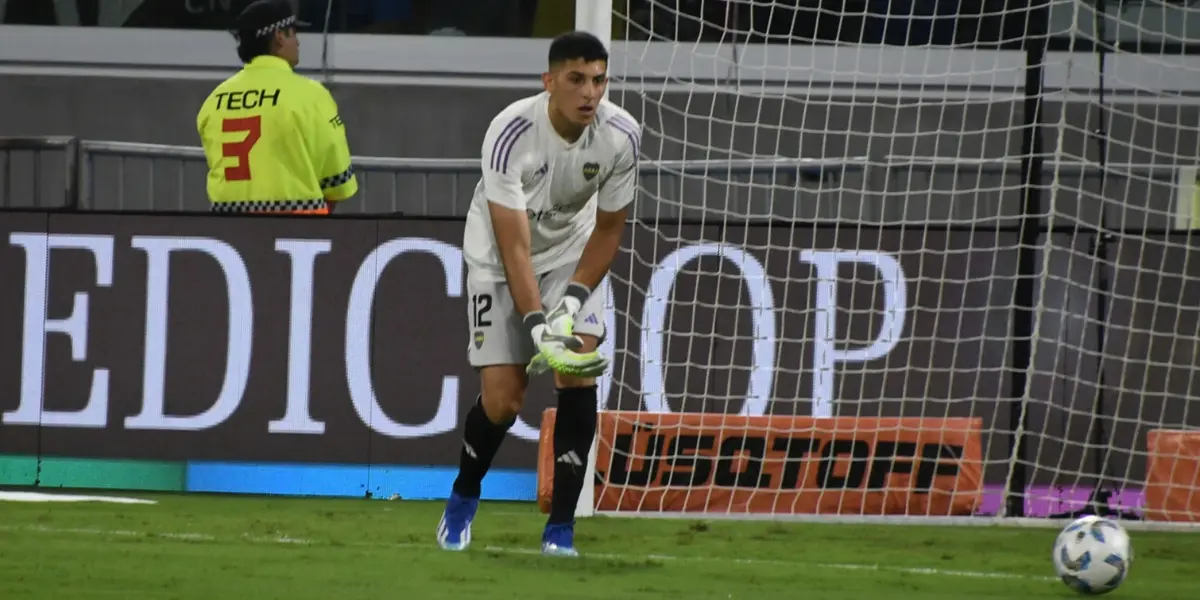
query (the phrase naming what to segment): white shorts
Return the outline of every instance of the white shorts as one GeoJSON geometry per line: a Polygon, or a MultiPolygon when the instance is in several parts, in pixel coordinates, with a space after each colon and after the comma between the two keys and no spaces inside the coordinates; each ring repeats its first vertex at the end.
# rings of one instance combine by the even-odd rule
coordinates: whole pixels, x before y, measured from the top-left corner
{"type": "MultiPolygon", "coordinates": [[[[521,314],[516,310],[506,281],[478,281],[468,271],[467,282],[467,297],[468,323],[471,337],[468,348],[469,362],[475,368],[493,365],[526,364],[536,355],[536,349],[521,314]]],[[[575,317],[574,332],[603,339],[605,335],[605,308],[603,294],[593,293],[575,317]]],[[[549,311],[559,302],[575,270],[575,265],[570,264],[536,277],[544,306],[549,311]]]]}

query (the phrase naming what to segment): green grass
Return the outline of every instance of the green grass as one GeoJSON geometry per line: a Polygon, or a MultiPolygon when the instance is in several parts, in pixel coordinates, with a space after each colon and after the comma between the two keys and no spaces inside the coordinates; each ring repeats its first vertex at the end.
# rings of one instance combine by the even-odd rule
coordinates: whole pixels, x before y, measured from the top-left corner
{"type": "MultiPolygon", "coordinates": [[[[485,598],[630,600],[646,598],[855,600],[1069,598],[1075,595],[1053,577],[1049,551],[1055,530],[988,527],[867,526],[597,518],[579,521],[576,543],[585,556],[577,560],[544,558],[536,553],[544,517],[527,504],[485,503],[475,523],[473,547],[465,553],[442,552],[432,540],[442,506],[424,502],[153,495],[158,505],[0,503],[0,596],[3,600],[130,599],[230,600],[459,599],[485,598]]],[[[1137,559],[1127,583],[1110,597],[1134,599],[1188,598],[1194,596],[1195,565],[1200,563],[1200,536],[1188,533],[1133,532],[1137,559]]]]}

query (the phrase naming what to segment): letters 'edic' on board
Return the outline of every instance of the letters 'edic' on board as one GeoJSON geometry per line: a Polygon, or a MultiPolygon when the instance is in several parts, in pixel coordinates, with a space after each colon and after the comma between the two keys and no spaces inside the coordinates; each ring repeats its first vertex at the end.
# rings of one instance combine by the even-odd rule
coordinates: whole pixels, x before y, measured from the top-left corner
{"type": "MultiPolygon", "coordinates": [[[[982,500],[981,418],[896,418],[753,416],[689,413],[646,413],[631,411],[604,411],[599,414],[595,489],[596,511],[719,513],[960,516],[973,514],[982,500]]],[[[538,468],[538,504],[547,513],[553,488],[553,429],[556,411],[552,407],[543,413],[538,468]]]]}

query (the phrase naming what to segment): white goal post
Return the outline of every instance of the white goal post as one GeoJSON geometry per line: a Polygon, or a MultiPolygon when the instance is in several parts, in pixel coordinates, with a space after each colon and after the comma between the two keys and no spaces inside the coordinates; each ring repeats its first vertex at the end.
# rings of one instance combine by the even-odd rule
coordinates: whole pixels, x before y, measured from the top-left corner
{"type": "MultiPolygon", "coordinates": [[[[612,49],[610,96],[643,122],[642,159],[714,167],[670,172],[677,185],[642,174],[638,214],[605,289],[620,325],[610,331],[614,370],[601,385],[601,416],[577,515],[1055,526],[1079,513],[1106,513],[1134,528],[1182,528],[1200,522],[1200,249],[1200,59],[1184,43],[1200,37],[1200,5],[1112,2],[1108,17],[1084,0],[1058,0],[972,15],[976,27],[1000,26],[1044,8],[1049,16],[1044,53],[1014,37],[1001,50],[936,47],[946,15],[925,15],[929,38],[913,46],[894,43],[896,20],[878,10],[922,2],[848,2],[840,15],[828,3],[733,0],[576,0],[575,26],[600,36],[612,49]],[[854,26],[870,41],[820,41],[822,28],[854,26]]],[[[543,452],[539,465],[539,501],[549,487],[543,452]]]]}

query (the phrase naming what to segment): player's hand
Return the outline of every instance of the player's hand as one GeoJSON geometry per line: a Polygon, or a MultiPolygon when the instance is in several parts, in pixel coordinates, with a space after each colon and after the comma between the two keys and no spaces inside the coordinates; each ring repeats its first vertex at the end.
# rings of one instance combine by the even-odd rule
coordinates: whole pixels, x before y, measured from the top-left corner
{"type": "Polygon", "coordinates": [[[573,333],[574,317],[580,308],[579,299],[566,297],[549,314],[537,313],[526,316],[526,323],[530,328],[533,341],[538,352],[527,367],[527,374],[538,375],[551,370],[566,375],[585,378],[597,377],[605,372],[609,361],[597,351],[582,353],[577,351],[584,345],[581,339],[573,333]]]}
{"type": "Polygon", "coordinates": [[[533,334],[538,353],[527,366],[526,372],[532,376],[552,371],[565,375],[582,378],[595,378],[603,374],[607,369],[609,360],[597,351],[583,353],[568,349],[565,341],[559,336],[550,332],[547,325],[540,325],[535,327],[533,334]]]}
{"type": "Polygon", "coordinates": [[[583,340],[574,334],[573,329],[575,317],[581,309],[582,304],[579,299],[569,296],[564,296],[553,310],[546,316],[547,330],[552,336],[560,337],[568,350],[577,351],[583,347],[583,340]]]}

